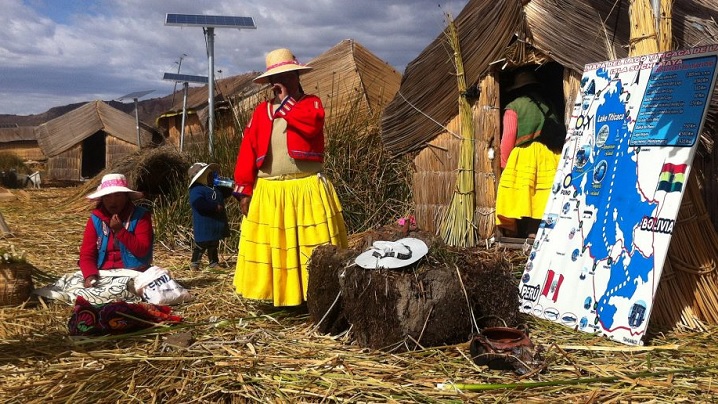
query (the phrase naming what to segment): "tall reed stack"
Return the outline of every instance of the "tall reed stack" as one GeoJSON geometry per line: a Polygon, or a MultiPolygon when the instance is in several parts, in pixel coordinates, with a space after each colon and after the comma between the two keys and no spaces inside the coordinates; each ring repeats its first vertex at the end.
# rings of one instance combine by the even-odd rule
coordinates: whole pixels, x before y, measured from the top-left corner
{"type": "Polygon", "coordinates": [[[448,39],[454,54],[454,59],[456,70],[459,97],[458,98],[460,121],[460,133],[461,141],[459,162],[455,189],[448,209],[439,228],[439,235],[448,245],[456,247],[473,247],[477,245],[476,227],[473,222],[475,209],[474,164],[474,130],[471,106],[466,95],[467,88],[458,35],[454,22],[449,19],[448,39]]]}

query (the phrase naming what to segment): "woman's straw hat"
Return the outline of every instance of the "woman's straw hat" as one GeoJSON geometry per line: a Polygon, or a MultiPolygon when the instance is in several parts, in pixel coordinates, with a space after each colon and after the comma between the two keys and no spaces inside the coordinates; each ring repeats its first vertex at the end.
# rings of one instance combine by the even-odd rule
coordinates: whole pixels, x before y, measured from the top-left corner
{"type": "Polygon", "coordinates": [[[115,193],[125,193],[129,194],[130,199],[138,199],[144,195],[140,192],[129,189],[126,177],[122,174],[108,174],[103,176],[101,182],[96,191],[87,196],[88,199],[97,200],[104,196],[115,193]]]}
{"type": "Polygon", "coordinates": [[[426,255],[428,251],[428,247],[422,240],[415,238],[405,238],[395,241],[375,241],[370,249],[365,251],[355,258],[355,263],[361,267],[368,269],[391,268],[401,268],[413,264],[426,255]]]}
{"type": "Polygon", "coordinates": [[[257,83],[269,83],[268,77],[277,74],[290,71],[299,71],[299,74],[311,69],[311,67],[300,64],[292,52],[288,49],[284,48],[280,48],[269,52],[266,57],[266,72],[252,80],[257,83]]]}

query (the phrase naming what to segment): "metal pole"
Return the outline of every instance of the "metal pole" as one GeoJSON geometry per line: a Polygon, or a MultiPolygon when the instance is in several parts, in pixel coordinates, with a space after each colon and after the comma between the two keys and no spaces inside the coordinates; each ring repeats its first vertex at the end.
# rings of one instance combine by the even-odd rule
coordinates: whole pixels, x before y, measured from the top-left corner
{"type": "Polygon", "coordinates": [[[181,128],[180,147],[180,152],[184,151],[183,150],[183,146],[185,129],[186,114],[186,110],[188,90],[188,82],[184,82],[183,87],[183,108],[181,128]]]}
{"type": "Polygon", "coordinates": [[[208,149],[210,157],[213,157],[213,150],[214,116],[214,27],[207,27],[208,60],[209,64],[208,86],[209,98],[209,109],[208,140],[208,149]]]}
{"type": "MultiPolygon", "coordinates": [[[[184,54],[179,58],[179,62],[177,62],[178,66],[177,74],[179,75],[180,74],[182,61],[185,56],[187,56],[188,55],[184,54]]],[[[172,102],[171,106],[174,106],[174,98],[176,91],[176,87],[177,81],[175,81],[174,84],[173,93],[172,102]]]]}
{"type": "Polygon", "coordinates": [[[135,109],[136,121],[136,125],[137,141],[138,149],[142,149],[141,148],[140,129],[138,111],[138,98],[134,98],[135,109]]]}

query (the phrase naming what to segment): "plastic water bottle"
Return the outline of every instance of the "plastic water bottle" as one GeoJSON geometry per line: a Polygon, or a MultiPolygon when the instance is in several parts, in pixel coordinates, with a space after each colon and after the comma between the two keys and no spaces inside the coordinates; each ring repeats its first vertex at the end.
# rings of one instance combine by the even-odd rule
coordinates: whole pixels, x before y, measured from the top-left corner
{"type": "Polygon", "coordinates": [[[217,186],[221,187],[234,188],[234,182],[232,179],[225,177],[215,176],[213,180],[213,184],[216,188],[217,186]]]}

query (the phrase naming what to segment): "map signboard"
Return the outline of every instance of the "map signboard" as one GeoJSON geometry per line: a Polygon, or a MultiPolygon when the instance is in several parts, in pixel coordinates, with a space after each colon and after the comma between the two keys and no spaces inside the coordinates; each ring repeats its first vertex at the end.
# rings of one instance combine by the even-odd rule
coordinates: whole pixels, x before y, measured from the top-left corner
{"type": "Polygon", "coordinates": [[[602,335],[625,344],[640,345],[645,332],[694,155],[716,80],[718,45],[589,64],[585,66],[580,92],[574,104],[567,138],[557,170],[551,195],[519,286],[520,311],[583,331],[602,335]]]}

